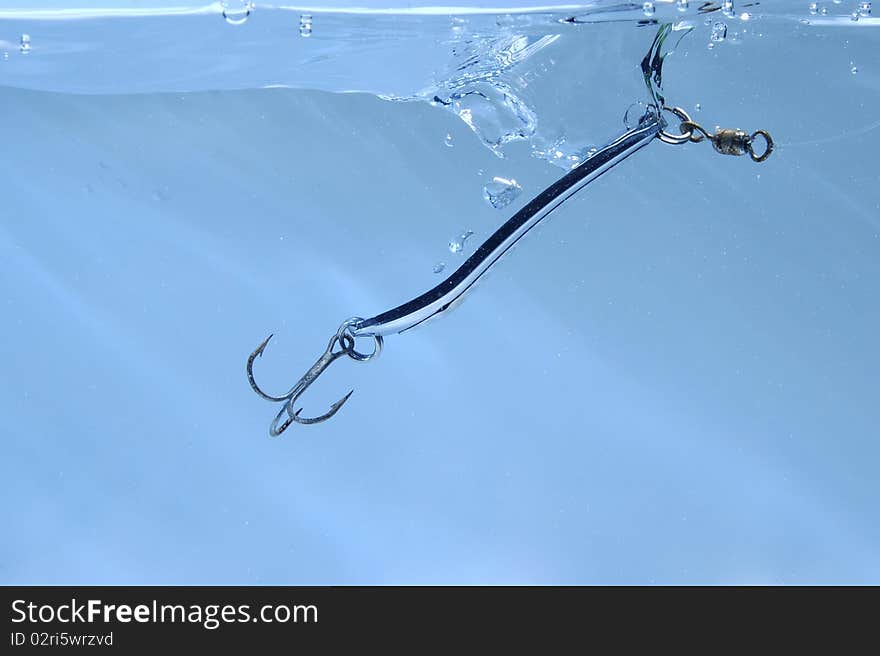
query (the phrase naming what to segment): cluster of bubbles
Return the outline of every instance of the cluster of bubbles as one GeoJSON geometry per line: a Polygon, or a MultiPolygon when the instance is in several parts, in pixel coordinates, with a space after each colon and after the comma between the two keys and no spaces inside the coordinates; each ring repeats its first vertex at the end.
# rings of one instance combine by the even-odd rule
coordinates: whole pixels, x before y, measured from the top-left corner
{"type": "Polygon", "coordinates": [[[858,21],[862,17],[867,17],[871,15],[872,8],[872,4],[870,0],[860,1],[857,8],[851,15],[851,19],[854,21],[858,21]]]}
{"type": "MultiPolygon", "coordinates": [[[[501,209],[512,203],[522,192],[522,187],[516,180],[496,176],[483,187],[483,198],[492,208],[501,209]]],[[[463,254],[466,250],[468,241],[474,234],[473,230],[467,229],[462,231],[448,243],[448,252],[454,255],[463,254]]],[[[437,261],[432,269],[435,274],[441,274],[446,268],[446,261],[437,261]]]]}
{"type": "MultiPolygon", "coordinates": [[[[231,25],[241,25],[246,22],[255,8],[255,3],[251,0],[222,0],[220,3],[224,20],[231,25]]],[[[299,30],[300,36],[306,38],[311,36],[312,32],[312,14],[300,14],[299,30]]]]}
{"type": "MultiPolygon", "coordinates": [[[[732,18],[736,17],[736,12],[733,0],[723,0],[718,8],[725,17],[732,18]]],[[[643,14],[648,17],[654,17],[656,10],[655,1],[647,0],[641,4],[643,14]]],[[[690,4],[689,0],[675,0],[675,6],[679,12],[684,13],[690,9],[690,4]]],[[[715,3],[702,2],[698,2],[701,12],[705,7],[710,6],[715,3]]],[[[745,11],[740,17],[748,21],[749,14],[745,11]]],[[[832,0],[836,3],[842,2],[842,0],[832,0]]],[[[747,4],[746,6],[752,6],[747,4]]]]}
{"type": "MultiPolygon", "coordinates": [[[[475,233],[470,230],[464,230],[456,237],[450,240],[448,246],[449,252],[453,254],[460,254],[464,252],[468,239],[475,233]]],[[[442,261],[438,261],[433,268],[433,272],[436,274],[442,273],[446,267],[446,263],[442,261]]]]}
{"type": "MultiPolygon", "coordinates": [[[[706,18],[705,25],[711,26],[709,37],[709,41],[707,46],[709,50],[715,49],[716,45],[724,41],[728,38],[728,24],[723,21],[706,18]]],[[[737,19],[744,23],[752,20],[752,14],[746,11],[737,14],[734,4],[732,0],[728,0],[723,2],[720,8],[722,14],[729,19],[737,19]]],[[[743,34],[748,30],[743,29],[742,32],[734,31],[731,39],[735,42],[743,34]]],[[[677,4],[680,10],[685,11],[688,6],[687,2],[677,4]]]]}
{"type": "MultiPolygon", "coordinates": [[[[19,52],[23,55],[28,55],[31,51],[31,38],[29,34],[22,33],[20,37],[19,46],[19,52]]],[[[8,51],[4,51],[0,57],[3,61],[9,61],[9,55],[8,51]]],[[[1,44],[6,42],[0,41],[1,44]]]]}
{"type": "Polygon", "coordinates": [[[598,150],[594,145],[580,145],[568,142],[565,137],[561,137],[545,146],[533,142],[531,149],[533,157],[544,160],[554,165],[567,170],[573,169],[594,155],[598,150]]]}
{"type": "MultiPolygon", "coordinates": [[[[855,8],[850,15],[851,20],[855,22],[863,18],[870,17],[872,12],[872,4],[871,0],[860,0],[855,8]]],[[[813,16],[820,15],[825,17],[828,13],[828,8],[817,2],[810,2],[808,6],[809,14],[813,16]]],[[[850,73],[855,76],[859,70],[857,65],[851,61],[850,64],[850,73]]],[[[833,4],[841,4],[843,0],[833,0],[833,4]]],[[[809,20],[801,19],[800,23],[809,24],[809,20]]]]}
{"type": "MultiPolygon", "coordinates": [[[[857,21],[861,18],[870,17],[872,10],[872,2],[869,0],[860,0],[855,8],[850,15],[851,21],[857,21]]],[[[820,15],[825,17],[828,13],[828,8],[818,2],[811,2],[808,6],[809,14],[813,16],[820,15]]],[[[841,4],[842,0],[833,0],[834,4],[841,4]]]]}
{"type": "MultiPolygon", "coordinates": [[[[729,17],[733,17],[735,12],[733,0],[724,0],[721,5],[721,10],[723,14],[729,17]]],[[[653,16],[656,10],[655,5],[653,1],[648,0],[648,1],[643,2],[642,8],[643,12],[646,16],[653,16]]],[[[689,0],[676,0],[676,7],[679,12],[686,12],[689,8],[689,0]]]]}

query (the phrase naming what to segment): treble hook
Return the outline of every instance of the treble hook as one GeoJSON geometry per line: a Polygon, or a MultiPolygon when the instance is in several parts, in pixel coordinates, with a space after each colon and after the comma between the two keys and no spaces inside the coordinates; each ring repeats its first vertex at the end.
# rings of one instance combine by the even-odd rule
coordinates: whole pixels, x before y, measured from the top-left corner
{"type": "Polygon", "coordinates": [[[325,351],[312,366],[286,394],[278,396],[268,394],[261,389],[254,379],[253,370],[253,364],[255,359],[262,356],[263,352],[273,335],[269,335],[250,355],[247,362],[247,373],[249,382],[254,391],[264,399],[275,402],[284,402],[283,406],[274,419],[270,427],[270,434],[274,437],[280,435],[293,422],[304,424],[313,424],[322,422],[332,417],[344,404],[352,394],[353,389],[331,405],[329,411],[317,417],[301,417],[302,407],[294,412],[293,407],[297,400],[331,363],[347,353],[353,343],[352,337],[335,335],[331,338],[325,351]],[[285,413],[287,416],[282,424],[278,425],[285,413]],[[341,346],[340,350],[334,351],[336,344],[341,346]]]}
{"type": "Polygon", "coordinates": [[[331,405],[327,412],[316,417],[301,417],[302,407],[294,411],[294,405],[299,398],[318,377],[339,357],[346,355],[357,361],[366,361],[378,355],[382,347],[382,337],[375,337],[374,351],[369,354],[362,354],[355,350],[355,339],[349,328],[360,319],[355,318],[344,322],[337,332],[331,338],[326,349],[318,359],[287,393],[277,396],[269,394],[262,390],[255,380],[253,372],[254,361],[257,357],[261,357],[273,334],[269,335],[249,356],[246,369],[249,383],[254,391],[264,399],[274,402],[283,402],[283,406],[276,415],[270,426],[269,432],[272,437],[280,436],[293,422],[306,425],[320,423],[334,416],[347,401],[353,392],[353,389],[331,405]],[[338,344],[340,350],[334,350],[338,344]]]}

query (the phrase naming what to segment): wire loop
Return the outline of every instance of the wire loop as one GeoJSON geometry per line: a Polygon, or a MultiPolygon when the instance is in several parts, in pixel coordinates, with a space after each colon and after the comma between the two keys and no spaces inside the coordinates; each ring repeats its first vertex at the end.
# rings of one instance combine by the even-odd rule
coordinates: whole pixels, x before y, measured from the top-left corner
{"type": "Polygon", "coordinates": [[[366,362],[380,355],[384,344],[383,337],[376,335],[373,336],[374,342],[373,351],[369,353],[361,353],[354,348],[356,335],[354,333],[355,327],[364,320],[359,317],[353,317],[342,323],[337,331],[336,336],[339,341],[341,347],[351,359],[361,362],[366,362]]]}
{"type": "Polygon", "coordinates": [[[769,133],[764,130],[757,130],[750,136],[749,153],[752,160],[759,163],[765,161],[773,151],[774,143],[769,133]],[[758,136],[763,137],[766,143],[766,147],[763,153],[758,156],[753,149],[755,138],[758,136]]]}
{"type": "Polygon", "coordinates": [[[662,109],[672,114],[681,121],[680,126],[681,133],[677,134],[662,130],[658,134],[658,138],[665,143],[675,145],[679,145],[687,142],[691,140],[693,136],[693,128],[685,130],[685,127],[689,125],[695,125],[685,110],[679,107],[674,107],[664,106],[662,109]]]}

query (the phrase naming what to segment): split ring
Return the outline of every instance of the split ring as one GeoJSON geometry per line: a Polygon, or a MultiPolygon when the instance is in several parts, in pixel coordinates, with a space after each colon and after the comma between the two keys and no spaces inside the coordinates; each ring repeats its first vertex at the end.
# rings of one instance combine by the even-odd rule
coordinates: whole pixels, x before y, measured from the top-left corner
{"type": "Polygon", "coordinates": [[[374,344],[372,352],[368,353],[362,353],[356,350],[354,346],[356,336],[353,331],[353,327],[364,319],[358,317],[354,317],[345,321],[338,330],[336,335],[340,345],[349,357],[360,362],[365,362],[377,357],[381,353],[384,343],[382,336],[373,334],[374,344]]]}
{"type": "MultiPolygon", "coordinates": [[[[679,145],[690,141],[693,134],[693,128],[686,131],[676,134],[661,130],[658,134],[658,138],[665,143],[679,145]]],[[[671,113],[682,122],[682,127],[693,122],[691,118],[683,108],[675,107],[663,106],[663,110],[671,113]]]]}

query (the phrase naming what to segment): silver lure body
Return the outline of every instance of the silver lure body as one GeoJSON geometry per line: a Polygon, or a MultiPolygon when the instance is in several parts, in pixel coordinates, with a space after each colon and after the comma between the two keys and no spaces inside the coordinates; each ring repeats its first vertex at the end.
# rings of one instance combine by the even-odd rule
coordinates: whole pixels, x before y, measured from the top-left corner
{"type": "Polygon", "coordinates": [[[349,329],[353,337],[377,337],[404,332],[453,307],[480,278],[513,246],[527,233],[568,199],[588,184],[655,139],[665,124],[658,111],[650,111],[642,120],[639,126],[624,133],[548,187],[515,214],[491,236],[449,277],[429,291],[397,307],[370,318],[351,321],[349,329]]]}

